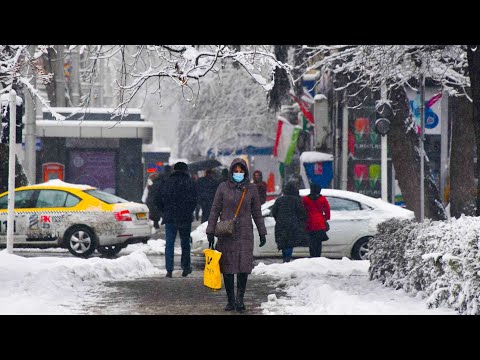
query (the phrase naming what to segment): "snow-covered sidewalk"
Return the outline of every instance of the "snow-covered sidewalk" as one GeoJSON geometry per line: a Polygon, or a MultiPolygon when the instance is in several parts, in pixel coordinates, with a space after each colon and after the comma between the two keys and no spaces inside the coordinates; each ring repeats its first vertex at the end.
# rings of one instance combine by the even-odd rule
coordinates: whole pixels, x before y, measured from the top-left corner
{"type": "MultiPolygon", "coordinates": [[[[106,281],[128,280],[160,274],[164,271],[154,267],[146,255],[164,255],[165,240],[149,240],[147,244],[135,244],[123,249],[118,259],[106,259],[98,257],[83,259],[68,256],[64,257],[47,256],[43,257],[25,257],[0,251],[0,314],[85,314],[85,307],[97,301],[104,294],[113,291],[103,286],[106,281]]],[[[370,281],[368,277],[369,261],[334,260],[321,257],[313,258],[297,259],[289,263],[274,263],[267,265],[262,261],[253,269],[253,274],[261,276],[266,275],[278,279],[278,286],[287,293],[278,299],[273,293],[261,306],[264,314],[333,314],[385,315],[408,314],[457,314],[454,310],[446,308],[428,309],[420,293],[414,296],[403,291],[386,287],[378,281],[370,281]]],[[[38,249],[22,249],[22,251],[42,251],[38,249]]],[[[179,246],[174,253],[181,254],[179,246]]]]}
{"type": "Polygon", "coordinates": [[[275,264],[266,265],[261,263],[255,267],[253,273],[259,275],[263,274],[278,278],[278,283],[286,292],[287,296],[278,298],[273,294],[269,296],[268,302],[262,304],[263,314],[334,315],[387,315],[414,314],[421,315],[446,314],[453,315],[457,314],[454,310],[446,308],[427,309],[425,300],[421,298],[421,292],[415,297],[402,290],[396,290],[386,287],[378,281],[370,281],[368,275],[369,261],[352,261],[346,258],[335,260],[322,258],[313,258],[297,259],[289,263],[275,264]]]}

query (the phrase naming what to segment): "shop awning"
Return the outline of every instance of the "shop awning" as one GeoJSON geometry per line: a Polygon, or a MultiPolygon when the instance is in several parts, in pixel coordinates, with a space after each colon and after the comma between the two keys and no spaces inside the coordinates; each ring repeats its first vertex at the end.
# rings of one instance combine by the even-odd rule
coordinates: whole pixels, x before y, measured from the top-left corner
{"type": "Polygon", "coordinates": [[[117,138],[142,139],[142,143],[151,145],[153,137],[153,123],[146,121],[124,121],[120,122],[114,121],[96,121],[90,120],[86,121],[72,120],[65,121],[51,120],[36,120],[36,137],[59,137],[82,138],[117,138]]]}

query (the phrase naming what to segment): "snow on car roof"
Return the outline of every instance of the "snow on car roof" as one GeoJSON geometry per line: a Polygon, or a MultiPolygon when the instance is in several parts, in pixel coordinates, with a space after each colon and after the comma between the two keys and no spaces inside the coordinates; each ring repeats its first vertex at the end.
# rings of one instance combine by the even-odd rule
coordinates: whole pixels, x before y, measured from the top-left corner
{"type": "Polygon", "coordinates": [[[65,182],[58,179],[53,179],[46,182],[33,185],[29,186],[33,187],[54,186],[72,188],[74,188],[82,190],[90,189],[94,189],[95,187],[89,185],[83,184],[74,184],[65,182]]]}
{"type": "MultiPolygon", "coordinates": [[[[386,202],[379,198],[375,198],[358,193],[349,191],[334,189],[322,189],[321,194],[325,196],[332,196],[344,198],[351,200],[355,200],[372,207],[387,210],[391,213],[395,213],[397,216],[402,217],[413,214],[412,210],[405,209],[399,206],[386,202]]],[[[271,206],[275,201],[274,199],[267,202],[262,205],[262,210],[271,206]]],[[[303,196],[310,194],[310,189],[300,189],[300,195],[303,196]]]]}

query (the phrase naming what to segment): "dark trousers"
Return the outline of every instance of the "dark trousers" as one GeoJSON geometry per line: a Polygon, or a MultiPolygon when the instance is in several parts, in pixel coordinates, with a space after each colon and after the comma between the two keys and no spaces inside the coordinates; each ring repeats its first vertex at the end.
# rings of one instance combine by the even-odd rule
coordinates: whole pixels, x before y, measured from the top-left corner
{"type": "Polygon", "coordinates": [[[202,223],[208,221],[208,220],[210,213],[211,207],[202,207],[202,211],[201,220],[202,223]]]}
{"type": "Polygon", "coordinates": [[[191,223],[189,223],[178,225],[171,223],[165,224],[166,237],[165,256],[165,260],[166,270],[170,272],[173,271],[174,265],[174,246],[176,238],[177,232],[179,233],[181,244],[181,266],[182,270],[191,270],[191,256],[190,252],[191,250],[190,237],[191,227],[191,223]]]}
{"type": "Polygon", "coordinates": [[[201,221],[202,223],[208,221],[212,205],[212,203],[210,202],[202,202],[201,205],[202,213],[201,217],[201,221]]]}
{"type": "Polygon", "coordinates": [[[321,256],[322,248],[322,242],[325,238],[325,234],[326,235],[324,230],[319,230],[321,231],[313,231],[309,232],[310,240],[309,253],[310,251],[310,257],[319,257],[321,256]]]}
{"type": "Polygon", "coordinates": [[[291,248],[286,248],[282,249],[282,257],[284,262],[289,262],[291,259],[293,252],[293,247],[291,248]]]}

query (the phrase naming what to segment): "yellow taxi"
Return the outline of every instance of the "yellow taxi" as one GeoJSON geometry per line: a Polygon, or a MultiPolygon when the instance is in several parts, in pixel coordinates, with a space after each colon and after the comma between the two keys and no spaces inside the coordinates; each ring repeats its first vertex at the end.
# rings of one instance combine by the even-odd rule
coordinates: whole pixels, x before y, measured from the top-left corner
{"type": "MultiPolygon", "coordinates": [[[[106,256],[113,256],[130,243],[145,242],[150,238],[152,231],[148,215],[149,210],[145,204],[128,201],[115,195],[105,192],[88,185],[71,184],[55,179],[42,184],[20,187],[15,189],[14,247],[66,247],[73,255],[86,258],[93,254],[95,250],[106,256]]],[[[0,194],[0,247],[6,247],[8,206],[8,192],[0,194]]]]}

